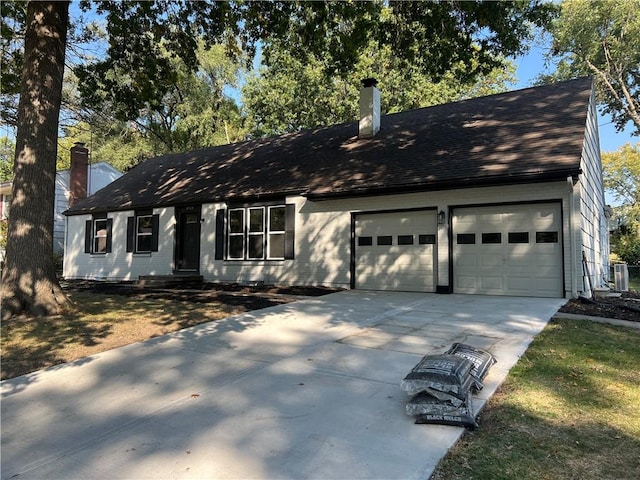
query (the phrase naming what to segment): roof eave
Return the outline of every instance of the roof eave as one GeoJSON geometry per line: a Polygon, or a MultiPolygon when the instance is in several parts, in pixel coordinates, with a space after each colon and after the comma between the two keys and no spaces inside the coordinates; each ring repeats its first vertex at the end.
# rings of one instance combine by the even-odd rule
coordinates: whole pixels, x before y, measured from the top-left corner
{"type": "Polygon", "coordinates": [[[549,172],[532,172],[515,176],[502,176],[477,178],[473,177],[455,179],[447,181],[428,182],[403,185],[365,187],[357,189],[326,191],[307,191],[300,195],[312,201],[329,200],[343,198],[373,196],[430,191],[454,190],[464,188],[500,186],[539,183],[546,183],[556,181],[564,181],[571,176],[575,181],[581,173],[581,169],[576,169],[566,169],[549,172]]]}

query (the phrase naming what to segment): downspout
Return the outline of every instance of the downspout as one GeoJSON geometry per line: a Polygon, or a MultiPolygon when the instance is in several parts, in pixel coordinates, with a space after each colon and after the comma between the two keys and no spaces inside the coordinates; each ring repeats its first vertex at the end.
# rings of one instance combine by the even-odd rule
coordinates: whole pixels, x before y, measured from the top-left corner
{"type": "Polygon", "coordinates": [[[572,298],[578,298],[577,283],[577,275],[576,277],[577,267],[575,245],[576,237],[575,239],[574,216],[575,203],[574,194],[574,185],[572,176],[567,176],[567,182],[569,186],[569,215],[568,222],[569,220],[570,247],[571,269],[572,274],[571,277],[571,290],[572,298]]]}

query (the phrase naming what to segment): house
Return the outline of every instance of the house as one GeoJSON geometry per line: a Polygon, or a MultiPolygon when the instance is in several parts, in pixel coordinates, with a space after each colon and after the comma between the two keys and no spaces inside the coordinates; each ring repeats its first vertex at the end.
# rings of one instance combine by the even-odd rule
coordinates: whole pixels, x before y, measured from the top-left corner
{"type": "MultiPolygon", "coordinates": [[[[66,220],[63,214],[69,207],[79,200],[93,194],[122,175],[122,173],[106,162],[89,163],[89,153],[82,143],[76,143],[70,150],[71,164],[70,169],[56,171],[55,188],[55,203],[53,241],[54,253],[63,254],[66,220]]],[[[0,186],[0,206],[1,220],[5,221],[8,217],[12,191],[12,182],[2,182],[0,186]]]]}
{"type": "Polygon", "coordinates": [[[65,212],[67,219],[65,278],[133,280],[146,275],[201,275],[206,281],[320,285],[349,288],[475,294],[573,297],[605,283],[608,275],[608,238],[593,87],[591,79],[579,79],[383,116],[379,112],[380,93],[374,80],[362,81],[359,121],[150,159],[65,212]]]}

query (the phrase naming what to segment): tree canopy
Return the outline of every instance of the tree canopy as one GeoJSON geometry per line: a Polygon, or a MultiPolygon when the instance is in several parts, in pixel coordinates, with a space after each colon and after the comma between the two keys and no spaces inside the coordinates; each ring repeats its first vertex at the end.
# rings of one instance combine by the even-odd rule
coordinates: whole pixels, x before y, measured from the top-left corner
{"type": "Polygon", "coordinates": [[[505,91],[507,82],[514,81],[514,66],[506,61],[486,74],[479,75],[472,80],[464,81],[459,70],[465,70],[465,64],[455,64],[436,81],[420,72],[417,68],[405,65],[393,55],[389,46],[379,47],[372,41],[357,59],[350,73],[343,76],[328,77],[324,74],[330,61],[327,55],[319,56],[308,54],[304,61],[290,55],[286,49],[272,45],[269,63],[248,77],[242,91],[242,102],[247,117],[247,129],[254,136],[270,135],[351,121],[358,117],[358,92],[361,79],[375,76],[379,82],[382,103],[381,110],[386,114],[505,91]]]}
{"type": "Polygon", "coordinates": [[[618,130],[622,130],[629,121],[635,126],[635,135],[640,134],[640,13],[640,0],[564,0],[561,4],[561,14],[551,27],[553,38],[552,54],[559,59],[557,70],[551,77],[557,79],[571,78],[582,75],[591,75],[595,77],[599,104],[603,113],[611,115],[618,130]]]}

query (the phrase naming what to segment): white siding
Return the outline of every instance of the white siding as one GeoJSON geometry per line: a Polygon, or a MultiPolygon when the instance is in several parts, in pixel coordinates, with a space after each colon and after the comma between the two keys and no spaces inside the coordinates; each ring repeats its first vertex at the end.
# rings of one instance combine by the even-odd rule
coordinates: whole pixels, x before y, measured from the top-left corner
{"type": "MultiPolygon", "coordinates": [[[[576,186],[576,195],[578,199],[576,208],[579,212],[580,224],[579,236],[577,240],[580,250],[576,252],[579,267],[582,261],[583,250],[587,259],[587,266],[593,287],[605,285],[609,275],[609,252],[608,221],[604,213],[605,209],[605,203],[596,108],[594,95],[592,95],[589,107],[589,114],[587,119],[581,164],[582,173],[576,186]]],[[[578,282],[577,286],[579,292],[588,292],[589,285],[586,279],[578,282]]]]}
{"type": "Polygon", "coordinates": [[[112,235],[112,252],[107,254],[84,254],[85,228],[85,222],[91,219],[91,215],[83,215],[67,217],[67,239],[64,263],[64,278],[128,280],[135,280],[141,275],[168,275],[172,273],[173,269],[175,219],[173,208],[154,209],[153,213],[160,215],[159,247],[157,252],[142,254],[134,254],[126,251],[127,218],[135,215],[133,211],[108,213],[108,218],[113,218],[112,235]]]}
{"type": "MultiPolygon", "coordinates": [[[[553,183],[465,189],[321,201],[311,201],[301,197],[288,197],[287,203],[295,203],[295,260],[229,261],[215,260],[216,209],[226,208],[225,203],[202,205],[202,215],[200,272],[207,281],[233,282],[264,282],[268,284],[292,285],[296,284],[321,285],[350,288],[351,280],[351,213],[374,212],[420,208],[448,211],[450,207],[548,200],[559,200],[563,214],[564,283],[567,294],[571,294],[571,286],[580,274],[580,262],[574,275],[570,252],[576,252],[570,241],[578,235],[569,235],[571,197],[567,181],[553,183]]],[[[67,256],[65,263],[65,277],[70,278],[105,278],[135,280],[139,275],[172,274],[174,249],[174,208],[154,209],[161,215],[160,251],[144,257],[125,252],[126,238],[126,218],[134,212],[109,213],[113,220],[113,252],[103,256],[84,254],[84,222],[89,216],[68,217],[67,256]]],[[[449,286],[449,225],[439,225],[437,229],[436,260],[436,285],[449,286]]]]}

